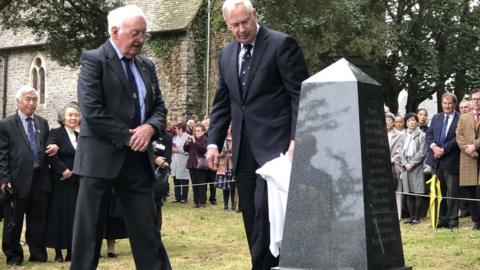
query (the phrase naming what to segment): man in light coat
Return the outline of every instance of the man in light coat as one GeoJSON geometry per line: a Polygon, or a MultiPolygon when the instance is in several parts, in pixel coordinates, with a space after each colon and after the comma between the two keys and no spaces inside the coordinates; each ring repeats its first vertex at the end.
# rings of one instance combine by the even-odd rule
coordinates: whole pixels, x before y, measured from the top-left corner
{"type": "MultiPolygon", "coordinates": [[[[476,199],[480,198],[477,189],[479,182],[478,159],[478,155],[480,147],[479,128],[480,130],[480,88],[475,88],[471,93],[473,110],[470,111],[461,115],[459,121],[456,131],[456,140],[461,151],[460,158],[459,181],[459,185],[466,197],[476,199]]],[[[480,210],[478,202],[468,201],[468,207],[474,224],[473,227],[474,230],[480,230],[480,210]]]]}

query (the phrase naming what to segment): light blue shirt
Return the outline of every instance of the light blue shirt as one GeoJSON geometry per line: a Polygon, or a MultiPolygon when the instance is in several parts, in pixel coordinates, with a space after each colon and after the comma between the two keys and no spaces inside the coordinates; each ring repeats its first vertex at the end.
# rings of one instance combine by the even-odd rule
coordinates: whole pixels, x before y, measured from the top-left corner
{"type": "MultiPolygon", "coordinates": [[[[139,96],[140,105],[141,113],[141,122],[143,123],[145,119],[145,104],[146,88],[142,78],[135,64],[135,59],[132,59],[132,61],[130,61],[130,68],[132,71],[136,84],[139,96]]],[[[122,64],[123,69],[127,78],[128,79],[126,71],[126,64],[122,59],[124,56],[120,51],[119,49],[111,39],[110,38],[110,42],[115,50],[119,59],[122,64]]]]}

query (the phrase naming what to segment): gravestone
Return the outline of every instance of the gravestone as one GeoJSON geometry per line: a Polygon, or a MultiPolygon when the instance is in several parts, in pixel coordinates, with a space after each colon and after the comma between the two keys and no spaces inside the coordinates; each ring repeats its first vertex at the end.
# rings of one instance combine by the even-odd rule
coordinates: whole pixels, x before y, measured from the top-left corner
{"type": "Polygon", "coordinates": [[[280,265],[275,269],[353,269],[412,269],[404,266],[404,259],[394,193],[394,183],[391,167],[381,87],[378,83],[346,60],[342,59],[303,82],[299,109],[295,148],[282,246],[280,253],[280,265]]]}

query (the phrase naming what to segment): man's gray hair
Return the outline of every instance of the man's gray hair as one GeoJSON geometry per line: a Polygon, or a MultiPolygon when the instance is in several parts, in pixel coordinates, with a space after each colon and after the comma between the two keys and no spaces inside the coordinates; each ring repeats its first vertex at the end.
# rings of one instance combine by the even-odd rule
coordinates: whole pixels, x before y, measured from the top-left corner
{"type": "Polygon", "coordinates": [[[21,87],[16,91],[15,95],[15,99],[18,101],[20,101],[22,98],[24,94],[32,92],[36,92],[35,93],[38,98],[38,94],[36,89],[31,86],[26,85],[21,87]]]}
{"type": "Polygon", "coordinates": [[[249,12],[255,11],[254,10],[254,8],[250,0],[226,0],[223,5],[222,8],[222,14],[225,21],[226,21],[226,16],[234,9],[238,6],[238,5],[243,4],[249,12]]]}
{"type": "Polygon", "coordinates": [[[110,11],[107,17],[108,23],[108,32],[111,36],[112,28],[112,27],[116,27],[121,28],[122,25],[125,20],[138,16],[145,18],[145,15],[143,11],[138,7],[134,5],[127,5],[115,9],[110,11]]]}

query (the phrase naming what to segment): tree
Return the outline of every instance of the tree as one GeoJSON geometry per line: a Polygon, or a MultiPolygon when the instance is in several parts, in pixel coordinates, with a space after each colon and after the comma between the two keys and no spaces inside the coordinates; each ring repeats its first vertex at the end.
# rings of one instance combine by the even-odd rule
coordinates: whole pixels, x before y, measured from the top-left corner
{"type": "Polygon", "coordinates": [[[46,39],[45,49],[49,55],[63,65],[77,66],[80,54],[82,50],[97,47],[104,42],[108,38],[107,27],[107,14],[109,10],[119,5],[119,2],[104,0],[85,0],[81,1],[65,0],[19,0],[10,2],[0,13],[0,17],[3,28],[17,30],[25,28],[29,28],[38,39],[46,39]]]}
{"type": "Polygon", "coordinates": [[[475,0],[449,0],[435,1],[413,0],[340,0],[336,1],[320,0],[255,0],[256,5],[262,20],[268,25],[291,34],[297,38],[305,53],[311,71],[316,72],[343,56],[382,84],[386,103],[395,113],[398,109],[397,100],[399,92],[404,89],[408,91],[407,111],[414,111],[419,103],[436,92],[439,96],[446,90],[455,90],[457,96],[462,97],[466,90],[480,83],[479,63],[480,55],[478,44],[480,33],[480,10],[475,0]]]}

